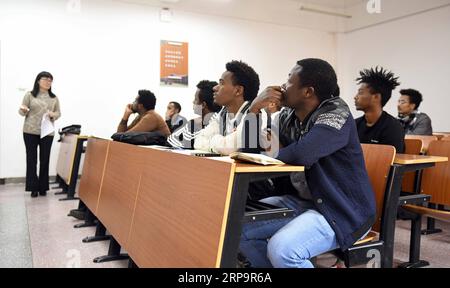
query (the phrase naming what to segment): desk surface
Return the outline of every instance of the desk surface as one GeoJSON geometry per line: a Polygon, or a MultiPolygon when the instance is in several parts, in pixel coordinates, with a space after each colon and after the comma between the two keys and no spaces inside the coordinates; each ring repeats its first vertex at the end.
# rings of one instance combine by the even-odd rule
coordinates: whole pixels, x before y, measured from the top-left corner
{"type": "MultiPolygon", "coordinates": [[[[304,172],[304,166],[282,165],[263,165],[257,164],[238,161],[234,160],[227,156],[222,157],[199,157],[201,158],[224,162],[234,164],[234,173],[254,173],[275,172],[304,172]]],[[[178,150],[172,150],[168,148],[160,146],[140,146],[146,148],[151,148],[160,151],[175,152],[178,150]]],[[[182,152],[178,154],[184,155],[182,152]]]]}
{"type": "Polygon", "coordinates": [[[229,157],[211,157],[212,160],[221,161],[229,163],[235,163],[235,173],[253,173],[276,172],[300,172],[304,171],[304,166],[280,165],[262,165],[243,162],[234,160],[229,157]]]}
{"type": "Polygon", "coordinates": [[[418,155],[400,154],[396,154],[396,156],[394,160],[394,164],[400,164],[404,165],[415,164],[432,163],[447,162],[449,157],[431,156],[418,155]]]}

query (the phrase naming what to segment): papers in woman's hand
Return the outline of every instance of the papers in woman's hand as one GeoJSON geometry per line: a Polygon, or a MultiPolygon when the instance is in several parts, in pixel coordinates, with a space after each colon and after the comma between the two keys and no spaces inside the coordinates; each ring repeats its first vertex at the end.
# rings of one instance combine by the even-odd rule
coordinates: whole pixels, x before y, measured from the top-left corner
{"type": "Polygon", "coordinates": [[[237,160],[239,160],[253,163],[257,164],[268,165],[282,165],[285,163],[281,161],[262,154],[245,153],[239,152],[235,152],[231,154],[230,153],[230,158],[237,160]]]}
{"type": "Polygon", "coordinates": [[[43,116],[41,124],[41,135],[40,133],[41,138],[42,138],[49,135],[49,134],[54,133],[55,129],[55,127],[53,121],[52,122],[48,113],[45,113],[43,116]]]}

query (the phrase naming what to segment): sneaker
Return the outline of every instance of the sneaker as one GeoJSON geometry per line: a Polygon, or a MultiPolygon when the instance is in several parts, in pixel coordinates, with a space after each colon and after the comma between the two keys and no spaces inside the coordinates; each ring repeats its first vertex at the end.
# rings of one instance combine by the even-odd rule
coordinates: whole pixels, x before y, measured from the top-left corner
{"type": "Polygon", "coordinates": [[[47,195],[47,191],[40,191],[39,194],[41,196],[46,196],[47,195]]]}
{"type": "Polygon", "coordinates": [[[32,191],[31,193],[31,197],[34,198],[38,197],[38,191],[32,191]]]}

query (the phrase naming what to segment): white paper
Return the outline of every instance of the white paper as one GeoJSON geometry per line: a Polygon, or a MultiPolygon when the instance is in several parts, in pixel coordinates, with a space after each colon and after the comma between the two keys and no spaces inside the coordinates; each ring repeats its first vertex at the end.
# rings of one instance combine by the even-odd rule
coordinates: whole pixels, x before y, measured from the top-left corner
{"type": "Polygon", "coordinates": [[[41,124],[41,135],[40,133],[41,138],[43,138],[48,135],[55,132],[55,127],[53,122],[51,121],[48,113],[45,113],[43,116],[41,124]]]}

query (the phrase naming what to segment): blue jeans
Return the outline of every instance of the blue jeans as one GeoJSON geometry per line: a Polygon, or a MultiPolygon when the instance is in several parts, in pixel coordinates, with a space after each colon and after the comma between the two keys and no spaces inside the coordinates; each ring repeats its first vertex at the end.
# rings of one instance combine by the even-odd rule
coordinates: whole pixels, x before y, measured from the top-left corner
{"type": "Polygon", "coordinates": [[[277,219],[250,223],[246,223],[243,227],[240,245],[240,250],[247,258],[253,267],[260,268],[266,268],[270,267],[281,268],[315,268],[310,260],[311,258],[335,249],[339,248],[336,239],[335,233],[326,220],[314,207],[313,203],[301,200],[297,197],[290,195],[267,198],[260,201],[281,207],[287,207],[294,210],[294,218],[286,219],[277,219]]]}

